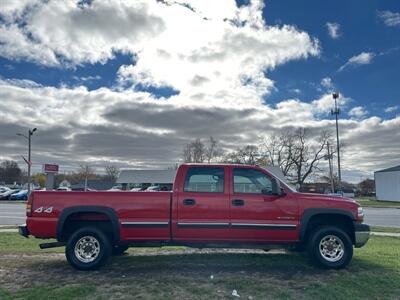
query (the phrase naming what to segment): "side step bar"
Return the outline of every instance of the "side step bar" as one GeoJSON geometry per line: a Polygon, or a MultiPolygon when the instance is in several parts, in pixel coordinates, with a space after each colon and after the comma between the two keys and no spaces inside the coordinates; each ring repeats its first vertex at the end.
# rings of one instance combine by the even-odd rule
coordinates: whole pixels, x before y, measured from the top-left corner
{"type": "Polygon", "coordinates": [[[45,243],[39,244],[40,249],[45,249],[59,247],[65,246],[67,244],[64,242],[53,242],[51,243],[45,243]]]}

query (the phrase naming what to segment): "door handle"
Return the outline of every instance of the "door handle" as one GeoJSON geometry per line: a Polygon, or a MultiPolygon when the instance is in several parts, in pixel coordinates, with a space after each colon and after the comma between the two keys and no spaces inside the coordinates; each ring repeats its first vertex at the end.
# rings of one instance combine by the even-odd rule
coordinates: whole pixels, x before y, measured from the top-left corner
{"type": "Polygon", "coordinates": [[[195,205],[196,202],[195,199],[184,199],[183,202],[184,205],[195,205]]]}
{"type": "Polygon", "coordinates": [[[232,205],[235,206],[243,206],[245,202],[244,200],[240,199],[236,199],[232,200],[232,205]]]}

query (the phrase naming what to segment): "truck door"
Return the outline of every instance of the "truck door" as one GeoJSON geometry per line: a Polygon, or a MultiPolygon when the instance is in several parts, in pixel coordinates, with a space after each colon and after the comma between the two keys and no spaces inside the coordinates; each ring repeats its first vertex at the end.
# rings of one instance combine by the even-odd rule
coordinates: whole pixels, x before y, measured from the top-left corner
{"type": "Polygon", "coordinates": [[[202,166],[188,166],[184,177],[184,181],[177,195],[177,219],[174,225],[174,240],[197,241],[209,241],[216,240],[221,241],[229,239],[229,188],[226,179],[226,167],[202,166]]]}
{"type": "Polygon", "coordinates": [[[233,181],[231,192],[230,200],[231,228],[230,235],[233,240],[237,240],[253,242],[280,241],[293,241],[297,239],[298,233],[298,216],[297,218],[298,205],[297,200],[291,197],[290,194],[279,196],[273,194],[274,179],[265,172],[260,169],[256,169],[251,167],[239,167],[230,169],[233,181]]]}

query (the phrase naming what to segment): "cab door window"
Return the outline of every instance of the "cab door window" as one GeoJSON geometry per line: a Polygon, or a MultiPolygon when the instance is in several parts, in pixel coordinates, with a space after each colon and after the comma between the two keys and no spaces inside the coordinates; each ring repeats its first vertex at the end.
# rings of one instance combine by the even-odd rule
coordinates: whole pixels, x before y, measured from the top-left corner
{"type": "Polygon", "coordinates": [[[272,180],[269,176],[258,170],[253,169],[241,168],[235,168],[233,171],[234,193],[242,193],[265,194],[273,194],[273,184],[272,180]]]}

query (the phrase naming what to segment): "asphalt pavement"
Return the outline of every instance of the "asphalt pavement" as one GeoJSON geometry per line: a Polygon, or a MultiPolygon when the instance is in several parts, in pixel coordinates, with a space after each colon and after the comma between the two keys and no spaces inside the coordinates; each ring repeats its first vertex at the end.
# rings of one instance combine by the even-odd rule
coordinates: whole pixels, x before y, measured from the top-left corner
{"type": "Polygon", "coordinates": [[[364,218],[364,223],[373,226],[395,227],[400,228],[400,209],[392,208],[370,208],[366,207],[368,208],[364,208],[365,217],[364,218]]]}
{"type": "MultiPolygon", "coordinates": [[[[366,207],[368,208],[364,208],[365,216],[365,223],[374,226],[396,227],[400,228],[400,209],[390,208],[370,208],[366,207]]],[[[21,203],[0,203],[0,225],[16,225],[25,223],[25,204],[21,203]]]]}
{"type": "Polygon", "coordinates": [[[25,204],[23,203],[0,203],[0,225],[15,225],[24,224],[26,219],[25,204]]]}

